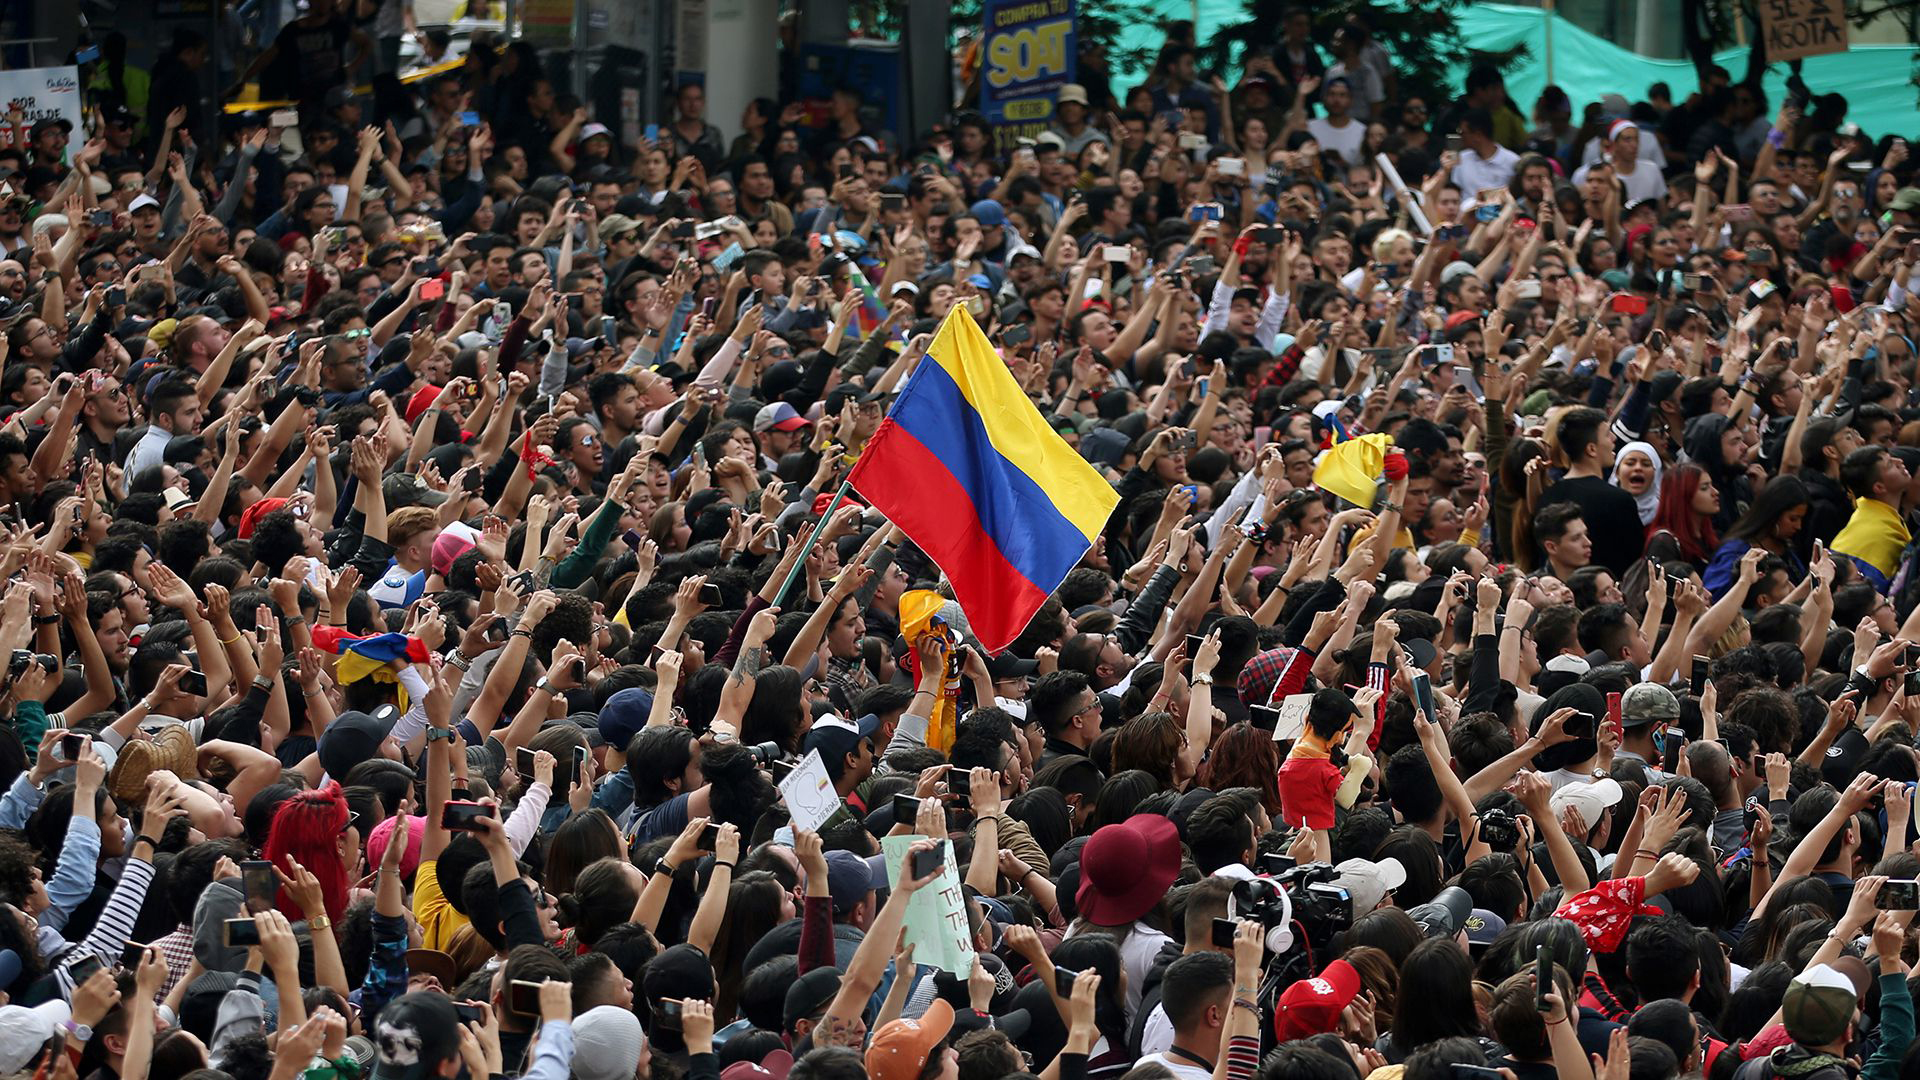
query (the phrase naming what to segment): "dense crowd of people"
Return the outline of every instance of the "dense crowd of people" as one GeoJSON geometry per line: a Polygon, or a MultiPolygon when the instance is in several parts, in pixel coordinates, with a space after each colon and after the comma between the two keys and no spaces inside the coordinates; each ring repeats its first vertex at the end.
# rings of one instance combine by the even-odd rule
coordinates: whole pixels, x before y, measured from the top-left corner
{"type": "Polygon", "coordinates": [[[1438,97],[1404,81],[1364,25],[1293,12],[1274,48],[1215,75],[1176,25],[1144,84],[1117,89],[1093,49],[1033,139],[1008,139],[963,103],[932,131],[876,131],[857,91],[763,101],[716,119],[690,81],[636,143],[549,81],[535,49],[475,37],[455,70],[396,79],[390,27],[318,0],[245,64],[184,31],[148,73],[118,37],[81,65],[93,128],[40,120],[0,147],[0,695],[0,1075],[52,1080],[649,1080],[1494,1080],[1894,1080],[1914,1075],[1915,731],[1920,724],[1920,426],[1913,322],[1920,314],[1920,197],[1907,140],[1795,80],[1783,102],[1716,69],[1698,92],[1574,100],[1554,86],[1523,111],[1490,67],[1438,97]],[[941,568],[862,491],[831,505],[956,306],[983,329],[1040,416],[1119,496],[1111,519],[1007,649],[983,648],[941,568]],[[192,87],[212,62],[275,101],[203,129],[192,87]]]}

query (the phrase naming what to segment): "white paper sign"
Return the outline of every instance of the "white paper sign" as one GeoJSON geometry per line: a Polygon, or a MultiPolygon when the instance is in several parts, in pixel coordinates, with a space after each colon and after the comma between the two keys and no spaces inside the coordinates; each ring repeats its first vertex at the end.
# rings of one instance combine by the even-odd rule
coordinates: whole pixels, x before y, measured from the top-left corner
{"type": "Polygon", "coordinates": [[[48,117],[64,118],[73,125],[69,143],[69,153],[86,141],[84,114],[76,66],[0,70],[0,130],[0,146],[24,146],[33,123],[48,117]],[[15,128],[10,118],[11,111],[18,109],[20,116],[19,126],[15,128]]]}
{"type": "Polygon", "coordinates": [[[778,785],[796,830],[815,831],[842,805],[817,748],[808,753],[778,785]]]}
{"type": "Polygon", "coordinates": [[[1309,709],[1314,695],[1309,693],[1288,695],[1277,704],[1278,717],[1273,736],[1275,742],[1297,740],[1304,734],[1309,709]]]}

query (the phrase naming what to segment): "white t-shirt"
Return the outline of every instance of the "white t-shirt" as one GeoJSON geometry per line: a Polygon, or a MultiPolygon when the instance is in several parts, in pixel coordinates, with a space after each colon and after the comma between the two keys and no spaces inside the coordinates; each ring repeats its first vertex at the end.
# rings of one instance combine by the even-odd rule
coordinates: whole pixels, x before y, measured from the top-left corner
{"type": "MultiPolygon", "coordinates": [[[[1643,158],[1637,158],[1633,174],[1623,174],[1616,169],[1615,174],[1626,187],[1626,202],[1630,203],[1648,199],[1662,198],[1667,193],[1667,185],[1659,170],[1643,158]]],[[[1572,182],[1578,188],[1583,189],[1593,165],[1584,165],[1573,174],[1572,182]]]]}
{"type": "Polygon", "coordinates": [[[1512,151],[1496,144],[1492,158],[1483,158],[1471,148],[1462,148],[1460,158],[1450,177],[1462,193],[1463,203],[1470,205],[1475,202],[1478,191],[1493,188],[1504,188],[1510,183],[1520,158],[1512,151]]]}
{"type": "Polygon", "coordinates": [[[1359,162],[1367,126],[1364,122],[1349,116],[1344,126],[1336,127],[1327,118],[1317,117],[1309,121],[1308,130],[1324,151],[1337,152],[1345,163],[1354,164],[1359,162]]]}
{"type": "Polygon", "coordinates": [[[1184,1058],[1175,1057],[1164,1053],[1158,1053],[1143,1056],[1136,1061],[1136,1068],[1145,1064],[1154,1063],[1166,1067],[1177,1080],[1211,1080],[1212,1073],[1184,1058]]]}

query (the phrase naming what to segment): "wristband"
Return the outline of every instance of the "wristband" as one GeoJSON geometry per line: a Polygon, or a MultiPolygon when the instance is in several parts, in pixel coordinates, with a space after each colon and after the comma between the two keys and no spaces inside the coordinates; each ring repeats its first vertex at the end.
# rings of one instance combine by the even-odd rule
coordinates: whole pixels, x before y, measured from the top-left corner
{"type": "Polygon", "coordinates": [[[471,670],[471,662],[461,651],[457,650],[445,661],[451,666],[463,672],[471,670]]]}
{"type": "Polygon", "coordinates": [[[523,636],[529,639],[532,637],[532,630],[525,628],[516,628],[510,632],[510,636],[523,636]]]}
{"type": "Polygon", "coordinates": [[[33,616],[32,623],[36,626],[57,624],[62,619],[58,614],[52,615],[37,615],[33,616]]]}
{"type": "Polygon", "coordinates": [[[135,844],[144,841],[157,850],[159,842],[153,838],[144,834],[136,835],[135,844]]]}

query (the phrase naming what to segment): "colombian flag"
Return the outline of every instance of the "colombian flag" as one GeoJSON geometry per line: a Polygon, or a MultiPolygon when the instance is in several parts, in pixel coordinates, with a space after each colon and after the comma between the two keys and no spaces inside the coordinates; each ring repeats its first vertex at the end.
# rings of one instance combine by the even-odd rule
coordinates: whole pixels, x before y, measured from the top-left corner
{"type": "Polygon", "coordinates": [[[1116,491],[1054,432],[1020,387],[963,305],[953,307],[921,362],[848,477],[852,486],[912,539],[945,572],[976,636],[989,653],[1001,651],[1016,638],[1051,593],[1089,549],[1119,500],[1116,491]]]}
{"type": "MultiPolygon", "coordinates": [[[[379,682],[397,682],[389,668],[392,663],[425,663],[428,651],[420,638],[393,632],[358,637],[337,626],[313,626],[310,631],[314,644],[320,651],[337,656],[334,675],[341,686],[369,677],[379,682]]],[[[403,688],[400,692],[402,708],[406,703],[406,694],[403,688]]]]}

